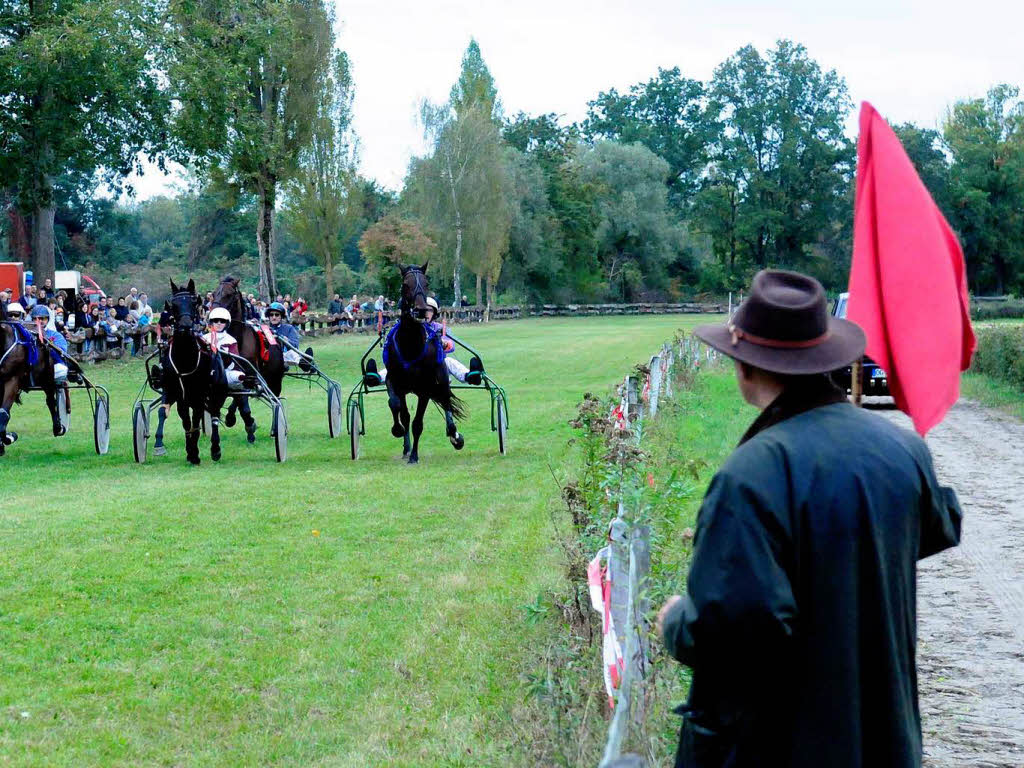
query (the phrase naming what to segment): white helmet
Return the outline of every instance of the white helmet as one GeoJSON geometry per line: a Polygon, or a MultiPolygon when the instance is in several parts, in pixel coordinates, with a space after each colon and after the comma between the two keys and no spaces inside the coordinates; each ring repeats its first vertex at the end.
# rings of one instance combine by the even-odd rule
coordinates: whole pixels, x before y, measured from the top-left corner
{"type": "Polygon", "coordinates": [[[426,301],[427,305],[433,308],[436,312],[439,308],[438,303],[434,297],[427,297],[426,301]]]}
{"type": "Polygon", "coordinates": [[[230,313],[227,309],[220,307],[212,309],[208,317],[208,322],[212,322],[215,320],[222,320],[228,323],[232,322],[230,313]]]}
{"type": "Polygon", "coordinates": [[[19,302],[13,302],[7,305],[7,314],[15,314],[24,315],[24,309],[19,302]]]}

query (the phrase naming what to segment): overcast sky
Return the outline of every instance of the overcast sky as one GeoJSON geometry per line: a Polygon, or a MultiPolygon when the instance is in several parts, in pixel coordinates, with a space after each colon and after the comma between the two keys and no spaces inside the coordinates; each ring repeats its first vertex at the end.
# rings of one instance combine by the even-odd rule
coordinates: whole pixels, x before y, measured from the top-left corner
{"type": "MultiPolygon", "coordinates": [[[[400,188],[410,157],[423,151],[416,107],[422,99],[445,100],[458,74],[462,55],[471,37],[475,37],[495,80],[505,114],[555,112],[572,122],[585,116],[587,101],[613,86],[621,90],[655,75],[657,68],[678,66],[684,75],[706,81],[721,61],[749,42],[763,51],[783,37],[802,43],[824,69],[835,69],[845,78],[854,103],[868,99],[891,122],[910,121],[937,128],[948,107],[957,99],[983,95],[991,85],[1004,81],[1024,86],[1024,4],[1018,0],[931,1],[913,0],[774,0],[770,2],[693,0],[612,2],[608,0],[517,0],[513,2],[454,0],[336,0],[339,42],[351,57],[356,91],[353,120],[361,145],[361,171],[392,189],[400,188]]],[[[140,198],[163,192],[172,183],[154,171],[138,182],[140,198]]],[[[852,137],[857,122],[852,116],[848,126],[852,137]]]]}

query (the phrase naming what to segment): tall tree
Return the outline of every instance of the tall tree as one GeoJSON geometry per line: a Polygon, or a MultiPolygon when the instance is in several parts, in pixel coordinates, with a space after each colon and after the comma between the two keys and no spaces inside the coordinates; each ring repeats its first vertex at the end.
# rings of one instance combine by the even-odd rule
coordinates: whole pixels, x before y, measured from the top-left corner
{"type": "Polygon", "coordinates": [[[684,207],[694,193],[706,160],[706,148],[712,126],[707,119],[704,108],[704,86],[699,81],[684,77],[678,68],[659,69],[657,75],[649,81],[632,86],[628,93],[621,94],[615,89],[600,93],[596,99],[588,103],[588,115],[583,124],[583,132],[590,140],[611,139],[626,143],[640,142],[654,153],[666,160],[669,166],[665,180],[671,191],[673,203],[680,208],[684,207]]]}
{"type": "Polygon", "coordinates": [[[811,256],[811,247],[839,215],[852,166],[853,148],[842,128],[851,106],[843,79],[833,71],[822,71],[802,46],[783,40],[763,57],[753,46],[744,47],[717,68],[709,88],[710,108],[720,127],[698,203],[699,226],[713,238],[717,254],[727,254],[731,265],[738,258],[751,268],[774,266],[803,267],[811,256]]]}
{"type": "Polygon", "coordinates": [[[417,220],[402,218],[394,214],[389,214],[368,228],[360,238],[359,245],[366,262],[366,279],[368,284],[390,296],[398,296],[401,288],[401,278],[397,267],[429,261],[436,254],[435,243],[417,220]]]}
{"type": "Polygon", "coordinates": [[[276,293],[274,218],[279,186],[295,174],[302,151],[309,146],[321,99],[330,70],[333,46],[332,17],[322,0],[169,0],[171,40],[168,74],[178,109],[173,123],[182,148],[203,169],[224,175],[233,183],[257,199],[258,213],[256,230],[259,265],[259,291],[264,297],[276,293]]]}
{"type": "Polygon", "coordinates": [[[287,185],[285,214],[291,234],[323,264],[327,297],[334,293],[333,264],[341,256],[341,246],[351,235],[361,213],[360,187],[356,173],[356,147],[351,128],[354,91],[348,57],[344,52],[337,52],[333,66],[333,75],[322,95],[309,147],[302,152],[300,166],[294,178],[287,185]]]}
{"type": "Polygon", "coordinates": [[[167,98],[161,90],[153,56],[159,33],[157,0],[6,0],[0,7],[0,189],[16,189],[19,209],[28,215],[31,225],[33,271],[38,281],[52,276],[55,268],[54,252],[55,180],[63,175],[85,180],[99,169],[115,187],[139,165],[138,154],[145,149],[157,155],[165,138],[167,98]]]}
{"type": "Polygon", "coordinates": [[[1016,87],[1002,85],[991,88],[986,97],[957,102],[948,116],[944,128],[944,136],[953,158],[951,173],[951,207],[954,225],[960,234],[964,249],[969,279],[975,290],[994,291],[1000,294],[1011,288],[1019,288],[1023,285],[1024,257],[1021,244],[1024,240],[1024,104],[1016,87]]]}
{"type": "Polygon", "coordinates": [[[669,164],[639,143],[628,145],[602,140],[580,157],[581,174],[584,179],[597,187],[596,206],[600,217],[596,235],[610,292],[622,301],[632,298],[644,289],[665,289],[667,285],[667,267],[682,251],[683,233],[668,202],[668,191],[663,183],[669,164]]]}
{"type": "Polygon", "coordinates": [[[496,119],[500,117],[500,106],[497,95],[497,90],[492,76],[482,56],[478,43],[472,37],[462,59],[459,79],[452,87],[449,103],[457,119],[467,116],[470,111],[477,110],[489,118],[496,119]]]}
{"type": "Polygon", "coordinates": [[[950,216],[950,160],[946,153],[942,135],[939,131],[920,127],[910,122],[893,126],[894,131],[901,142],[916,171],[937,204],[946,216],[950,216]]]}

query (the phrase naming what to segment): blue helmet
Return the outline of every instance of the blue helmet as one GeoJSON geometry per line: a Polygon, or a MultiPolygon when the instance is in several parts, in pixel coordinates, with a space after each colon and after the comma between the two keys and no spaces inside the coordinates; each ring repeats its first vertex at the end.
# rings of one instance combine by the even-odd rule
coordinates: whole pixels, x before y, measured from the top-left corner
{"type": "Polygon", "coordinates": [[[276,310],[281,312],[282,314],[286,314],[286,310],[283,304],[279,302],[275,301],[270,304],[268,308],[268,311],[272,310],[276,310]]]}
{"type": "Polygon", "coordinates": [[[32,308],[30,315],[31,318],[44,318],[48,320],[50,316],[48,310],[46,306],[38,304],[32,308]]]}

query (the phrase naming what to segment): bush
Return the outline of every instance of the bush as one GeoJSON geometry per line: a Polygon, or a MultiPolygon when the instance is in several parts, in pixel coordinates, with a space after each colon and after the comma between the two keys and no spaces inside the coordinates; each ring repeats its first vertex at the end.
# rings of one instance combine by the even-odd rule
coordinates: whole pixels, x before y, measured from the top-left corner
{"type": "Polygon", "coordinates": [[[978,345],[970,370],[1005,382],[1024,392],[1024,329],[1018,326],[980,328],[977,335],[978,345]]]}
{"type": "Polygon", "coordinates": [[[1024,299],[1011,299],[1004,301],[978,302],[972,301],[970,313],[972,320],[977,321],[1012,318],[1024,318],[1024,299]]]}

